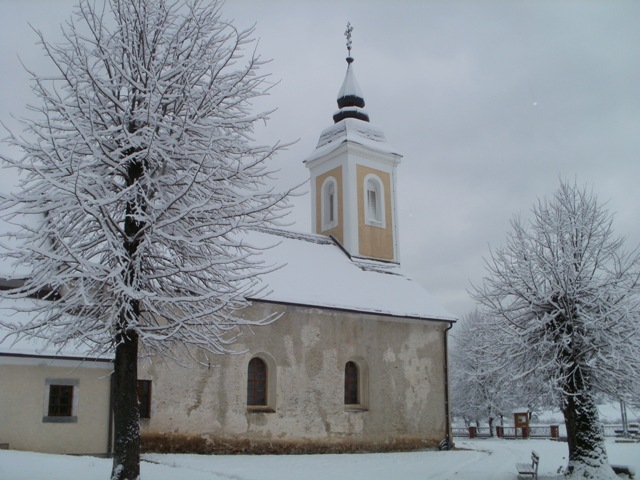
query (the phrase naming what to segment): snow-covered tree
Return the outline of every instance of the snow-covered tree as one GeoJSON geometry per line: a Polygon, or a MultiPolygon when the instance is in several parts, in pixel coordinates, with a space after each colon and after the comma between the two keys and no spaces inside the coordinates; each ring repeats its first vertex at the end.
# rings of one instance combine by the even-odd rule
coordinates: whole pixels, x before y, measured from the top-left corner
{"type": "Polygon", "coordinates": [[[492,319],[488,327],[496,341],[494,350],[497,364],[530,389],[529,394],[549,394],[563,413],[568,437],[569,456],[567,476],[577,478],[616,478],[609,467],[594,396],[600,393],[615,398],[629,398],[637,388],[640,354],[639,258],[637,252],[627,253],[623,250],[623,239],[615,237],[612,228],[612,216],[600,205],[593,192],[563,182],[551,200],[541,200],[532,210],[532,218],[527,223],[515,217],[505,246],[495,251],[487,262],[487,275],[482,286],[476,287],[474,296],[492,319]]]}
{"type": "Polygon", "coordinates": [[[272,171],[267,163],[282,146],[258,146],[251,137],[255,123],[267,121],[269,112],[252,114],[251,102],[269,91],[268,77],[258,71],[264,63],[256,53],[251,29],[240,31],[221,17],[221,2],[193,0],[107,0],[104,5],[82,0],[63,30],[64,41],[52,43],[39,36],[45,53],[55,68],[54,76],[33,74],[34,90],[39,102],[31,119],[24,121],[25,135],[11,134],[8,141],[25,153],[19,158],[3,157],[4,163],[22,172],[19,191],[1,196],[5,219],[19,225],[21,217],[40,217],[40,222],[27,221],[16,233],[21,246],[7,254],[32,271],[24,286],[9,293],[13,298],[52,292],[28,325],[4,325],[16,334],[45,338],[58,346],[72,340],[90,346],[93,352],[115,352],[114,387],[115,438],[113,480],[139,478],[139,427],[136,388],[138,347],[168,354],[181,346],[187,349],[201,348],[214,353],[227,352],[243,321],[235,312],[246,306],[245,297],[258,289],[256,275],[267,268],[255,254],[260,252],[242,241],[242,232],[257,226],[278,223],[286,211],[286,192],[273,191],[267,182],[272,171]]]}
{"type": "Polygon", "coordinates": [[[460,322],[456,324],[452,332],[451,365],[450,369],[451,381],[452,411],[453,415],[465,419],[465,423],[484,421],[488,423],[492,435],[495,420],[504,415],[508,415],[516,404],[523,403],[514,398],[514,383],[504,375],[504,370],[498,367],[494,360],[493,340],[489,329],[483,327],[487,321],[486,316],[477,311],[464,316],[460,322]]]}

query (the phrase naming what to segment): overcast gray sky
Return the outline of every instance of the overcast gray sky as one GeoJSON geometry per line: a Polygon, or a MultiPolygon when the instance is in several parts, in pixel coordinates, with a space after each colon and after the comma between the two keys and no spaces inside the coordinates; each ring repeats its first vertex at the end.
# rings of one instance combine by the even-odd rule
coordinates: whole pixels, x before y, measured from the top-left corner
{"type": "MultiPolygon", "coordinates": [[[[352,22],[354,66],[371,120],[385,131],[388,141],[405,155],[397,177],[402,265],[454,314],[462,315],[474,308],[467,292],[471,282],[480,283],[484,273],[483,258],[503,243],[514,213],[526,217],[537,198],[552,195],[562,178],[590,186],[615,214],[615,232],[628,238],[628,249],[640,244],[640,1],[495,1],[417,0],[381,1],[228,0],[223,12],[239,27],[255,25],[261,54],[273,60],[266,68],[280,84],[256,108],[277,108],[270,123],[256,134],[260,142],[300,140],[277,158],[282,185],[292,185],[309,177],[302,162],[314,149],[321,130],[330,125],[346,67],[345,26],[352,22]]],[[[27,23],[41,30],[53,42],[60,40],[59,25],[69,17],[76,0],[0,0],[0,121],[13,128],[17,125],[10,115],[24,116],[26,103],[35,101],[19,59],[38,72],[49,68],[27,23]]],[[[310,231],[309,195],[295,198],[295,231],[310,231]]],[[[7,188],[7,176],[0,178],[2,188],[7,188]]]]}

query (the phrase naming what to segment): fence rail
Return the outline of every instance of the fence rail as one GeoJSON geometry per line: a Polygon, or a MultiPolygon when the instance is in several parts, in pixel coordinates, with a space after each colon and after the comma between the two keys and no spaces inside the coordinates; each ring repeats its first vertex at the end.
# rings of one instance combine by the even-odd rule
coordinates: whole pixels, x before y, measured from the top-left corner
{"type": "MultiPolygon", "coordinates": [[[[604,425],[603,427],[604,433],[606,437],[624,437],[624,429],[623,425],[604,425]]],[[[627,436],[632,437],[640,437],[640,425],[636,424],[629,424],[627,430],[627,436]]]]}
{"type": "MultiPolygon", "coordinates": [[[[493,434],[488,427],[452,427],[453,437],[486,438],[496,436],[500,438],[559,438],[559,425],[531,425],[533,426],[523,428],[496,426],[493,434]]],[[[623,425],[603,425],[603,432],[606,437],[624,437],[623,425]]],[[[640,439],[640,425],[634,424],[630,424],[627,433],[627,437],[640,439]]]]}

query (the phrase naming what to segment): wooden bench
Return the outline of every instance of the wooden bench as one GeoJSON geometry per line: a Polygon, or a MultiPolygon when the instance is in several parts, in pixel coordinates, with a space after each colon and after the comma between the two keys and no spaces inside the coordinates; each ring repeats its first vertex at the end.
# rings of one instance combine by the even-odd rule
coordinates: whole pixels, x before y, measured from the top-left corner
{"type": "Polygon", "coordinates": [[[532,479],[538,479],[537,471],[538,473],[539,455],[534,451],[532,451],[531,456],[532,461],[531,464],[523,463],[517,463],[516,468],[518,471],[518,476],[531,476],[532,479]]]}
{"type": "Polygon", "coordinates": [[[610,464],[611,467],[617,475],[622,474],[626,475],[629,479],[633,480],[635,477],[635,468],[631,466],[625,465],[620,465],[610,464]]]}

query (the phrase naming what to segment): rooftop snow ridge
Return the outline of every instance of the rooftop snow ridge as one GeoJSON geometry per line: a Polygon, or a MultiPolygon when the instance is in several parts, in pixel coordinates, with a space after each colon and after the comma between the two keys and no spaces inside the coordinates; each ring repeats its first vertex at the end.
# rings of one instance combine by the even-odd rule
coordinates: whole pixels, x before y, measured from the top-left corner
{"type": "MultiPolygon", "coordinates": [[[[345,139],[354,135],[362,137],[375,142],[386,143],[386,138],[382,130],[369,123],[351,119],[345,119],[324,130],[320,137],[316,148],[320,148],[344,137],[345,139]]],[[[346,107],[353,109],[358,107],[346,107]]]]}
{"type": "Polygon", "coordinates": [[[324,235],[292,231],[280,229],[272,227],[256,227],[251,229],[251,230],[276,236],[290,239],[306,241],[306,242],[318,244],[333,244],[331,238],[324,235]]]}
{"type": "Polygon", "coordinates": [[[387,274],[400,276],[404,276],[401,272],[399,268],[400,267],[398,263],[381,261],[370,259],[352,257],[352,262],[359,268],[364,271],[387,274]]]}
{"type": "Polygon", "coordinates": [[[342,145],[348,142],[361,145],[366,148],[386,154],[392,154],[401,158],[401,155],[398,150],[387,142],[384,132],[378,127],[370,123],[353,118],[346,118],[325,129],[321,134],[317,145],[313,152],[304,160],[305,164],[329,154],[342,145]]]}

